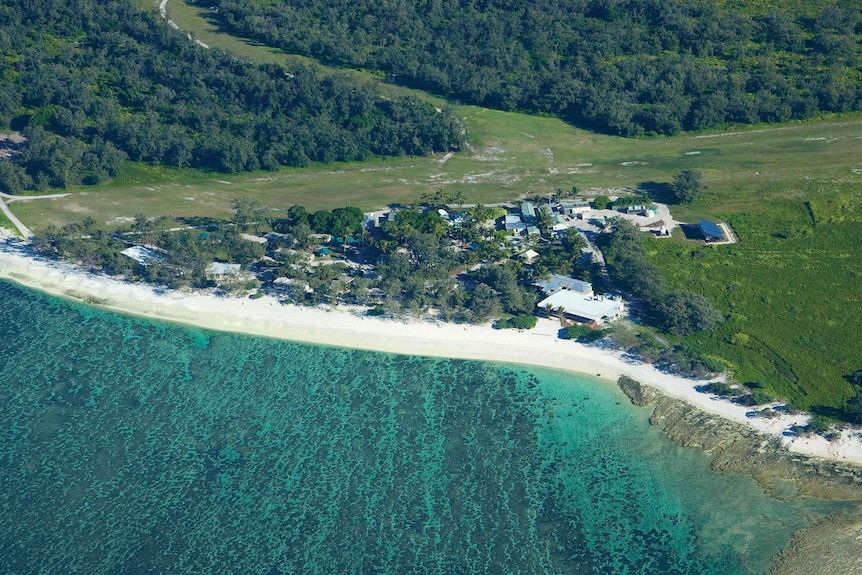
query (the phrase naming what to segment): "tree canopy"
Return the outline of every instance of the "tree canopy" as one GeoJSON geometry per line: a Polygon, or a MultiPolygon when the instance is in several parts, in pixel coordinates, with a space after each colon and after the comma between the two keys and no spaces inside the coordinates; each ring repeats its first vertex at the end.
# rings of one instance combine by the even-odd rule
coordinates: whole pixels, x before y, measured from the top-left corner
{"type": "Polygon", "coordinates": [[[672,188],[675,200],[679,203],[689,203],[697,199],[706,188],[702,180],[702,173],[696,170],[686,169],[676,174],[673,181],[672,188]]]}
{"type": "Polygon", "coordinates": [[[730,123],[771,122],[810,117],[819,111],[850,111],[862,106],[862,87],[857,80],[862,61],[858,46],[862,27],[862,6],[850,0],[819,0],[804,3],[724,2],[717,0],[678,2],[651,0],[541,0],[532,2],[411,0],[313,0],[299,3],[280,0],[214,0],[220,9],[217,15],[223,25],[241,35],[337,65],[385,71],[391,80],[463,101],[500,109],[552,113],[582,126],[620,135],[667,134],[730,123]]]}
{"type": "Polygon", "coordinates": [[[723,313],[714,308],[703,295],[670,289],[657,267],[648,260],[643,245],[643,235],[633,223],[622,218],[615,218],[612,222],[612,232],[606,242],[604,252],[613,278],[645,302],[656,324],[677,335],[685,335],[714,328],[724,321],[723,313]]]}
{"type": "Polygon", "coordinates": [[[155,13],[139,11],[133,3],[48,0],[34,0],[0,7],[0,45],[4,64],[0,76],[0,122],[21,131],[27,143],[0,171],[0,189],[6,191],[99,182],[116,174],[126,159],[182,167],[188,166],[230,173],[322,162],[363,160],[373,156],[416,155],[459,148],[462,129],[450,112],[410,97],[389,97],[369,83],[360,84],[346,74],[321,74],[311,66],[255,65],[217,50],[205,50],[165,24],[155,13]]]}

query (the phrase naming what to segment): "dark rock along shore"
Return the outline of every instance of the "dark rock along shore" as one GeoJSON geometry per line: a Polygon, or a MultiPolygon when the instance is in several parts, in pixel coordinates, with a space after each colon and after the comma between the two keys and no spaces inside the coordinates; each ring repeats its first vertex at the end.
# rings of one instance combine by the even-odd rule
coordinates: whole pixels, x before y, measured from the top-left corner
{"type": "Polygon", "coordinates": [[[862,575],[862,467],[795,454],[782,447],[777,439],[703,411],[682,401],[667,396],[624,375],[617,383],[635,405],[652,408],[650,423],[661,427],[669,438],[687,447],[701,448],[712,456],[712,467],[718,472],[748,474],[773,496],[780,498],[814,497],[847,502],[847,511],[834,515],[815,525],[797,532],[789,546],[777,556],[769,575],[862,575]]]}

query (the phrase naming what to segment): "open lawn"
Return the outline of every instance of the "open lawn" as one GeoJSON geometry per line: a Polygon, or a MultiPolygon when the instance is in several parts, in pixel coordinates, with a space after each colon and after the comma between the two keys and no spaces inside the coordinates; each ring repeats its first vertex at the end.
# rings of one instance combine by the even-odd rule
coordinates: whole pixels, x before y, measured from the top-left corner
{"type": "Polygon", "coordinates": [[[841,183],[862,184],[862,114],[776,127],[650,139],[627,139],[596,134],[572,127],[559,120],[471,107],[457,107],[468,131],[468,147],[443,163],[444,155],[382,160],[230,176],[167,168],[130,165],[119,179],[102,187],[73,189],[74,198],[48,202],[14,203],[15,214],[35,230],[47,223],[66,223],[90,215],[101,223],[136,214],[227,217],[231,199],[241,195],[253,196],[280,212],[297,203],[313,209],[353,205],[368,210],[394,203],[411,203],[443,187],[450,192],[461,191],[468,202],[497,202],[576,186],[583,191],[634,188],[645,182],[668,183],[683,168],[702,170],[709,190],[695,205],[673,210],[678,220],[695,220],[700,214],[719,217],[755,209],[767,199],[807,198],[820,193],[828,195],[832,186],[841,183]]]}
{"type": "MultiPolygon", "coordinates": [[[[12,203],[13,212],[36,231],[48,223],[64,224],[91,216],[98,222],[118,226],[136,214],[228,218],[232,199],[244,195],[261,200],[278,215],[294,204],[302,204],[311,210],[352,205],[368,210],[389,204],[413,203],[441,188],[462,192],[467,202],[498,202],[575,186],[585,193],[646,187],[659,199],[676,172],[688,168],[702,171],[709,190],[692,205],[672,207],[676,220],[692,222],[703,216],[730,223],[741,240],[737,245],[711,247],[679,237],[650,244],[650,255],[675,285],[704,294],[730,318],[718,331],[692,337],[686,342],[704,354],[724,358],[739,381],[759,383],[803,407],[840,408],[852,391],[842,377],[862,367],[862,166],[862,113],[783,125],[741,128],[655,139],[625,139],[582,131],[555,119],[456,105],[467,131],[467,148],[447,159],[442,155],[324,166],[231,176],[131,164],[117,180],[101,187],[72,189],[70,198],[12,203]]],[[[203,41],[259,61],[290,57],[220,34],[203,16],[203,9],[170,0],[169,16],[203,41]]]]}

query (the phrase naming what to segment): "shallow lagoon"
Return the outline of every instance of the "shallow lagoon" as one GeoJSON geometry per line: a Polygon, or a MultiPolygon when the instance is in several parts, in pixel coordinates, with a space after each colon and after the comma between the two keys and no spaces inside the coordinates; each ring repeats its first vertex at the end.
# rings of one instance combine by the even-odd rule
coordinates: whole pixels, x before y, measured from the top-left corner
{"type": "Polygon", "coordinates": [[[566,373],[459,360],[426,359],[330,348],[198,330],[106,313],[0,282],[0,332],[5,349],[0,359],[0,532],[0,573],[313,573],[734,574],[761,574],[796,530],[835,507],[834,503],[815,501],[784,502],[768,497],[750,478],[711,473],[706,454],[667,442],[612,384],[566,373]]]}

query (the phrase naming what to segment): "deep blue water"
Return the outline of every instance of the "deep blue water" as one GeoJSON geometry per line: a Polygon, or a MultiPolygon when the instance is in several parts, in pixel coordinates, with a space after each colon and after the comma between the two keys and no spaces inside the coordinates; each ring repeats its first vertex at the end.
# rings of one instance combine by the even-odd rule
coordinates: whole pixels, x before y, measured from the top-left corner
{"type": "Polygon", "coordinates": [[[785,502],[768,497],[751,479],[710,472],[706,454],[673,445],[648,424],[646,411],[631,406],[612,384],[570,374],[471,361],[416,358],[306,345],[181,327],[103,312],[0,282],[0,534],[0,573],[175,574],[184,573],[289,574],[588,574],[725,575],[762,573],[795,530],[831,509],[826,501],[785,502]]]}

